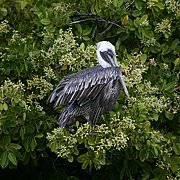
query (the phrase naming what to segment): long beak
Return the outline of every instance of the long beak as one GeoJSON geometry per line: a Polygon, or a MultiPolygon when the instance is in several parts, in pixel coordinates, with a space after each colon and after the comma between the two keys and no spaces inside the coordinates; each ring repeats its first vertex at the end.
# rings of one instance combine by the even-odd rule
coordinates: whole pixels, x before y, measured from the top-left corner
{"type": "Polygon", "coordinates": [[[119,79],[125,93],[128,98],[129,96],[129,94],[125,83],[123,79],[122,75],[120,75],[120,79],[119,79]]]}

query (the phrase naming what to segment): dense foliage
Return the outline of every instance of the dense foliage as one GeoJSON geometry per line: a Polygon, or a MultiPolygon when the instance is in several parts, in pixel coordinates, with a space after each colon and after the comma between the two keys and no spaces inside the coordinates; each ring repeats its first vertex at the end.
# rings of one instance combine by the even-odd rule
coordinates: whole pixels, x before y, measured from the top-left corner
{"type": "Polygon", "coordinates": [[[0,92],[0,162],[1,168],[16,168],[18,163],[26,164],[31,163],[37,164],[40,157],[51,157],[49,149],[60,157],[72,163],[82,163],[82,168],[91,171],[98,170],[102,168],[106,169],[102,176],[109,178],[113,177],[119,179],[180,179],[180,173],[180,86],[179,82],[180,66],[180,44],[179,40],[180,28],[180,2],[176,0],[91,0],[70,1],[66,0],[59,1],[55,0],[21,0],[17,1],[11,0],[1,0],[0,5],[0,81],[1,85],[0,92]],[[97,64],[95,52],[95,43],[101,40],[107,40],[115,45],[120,67],[122,68],[126,83],[131,96],[128,100],[122,92],[113,110],[102,116],[101,124],[94,126],[77,122],[69,128],[61,129],[56,127],[56,115],[53,111],[52,105],[46,103],[47,98],[63,76],[97,64]]]}

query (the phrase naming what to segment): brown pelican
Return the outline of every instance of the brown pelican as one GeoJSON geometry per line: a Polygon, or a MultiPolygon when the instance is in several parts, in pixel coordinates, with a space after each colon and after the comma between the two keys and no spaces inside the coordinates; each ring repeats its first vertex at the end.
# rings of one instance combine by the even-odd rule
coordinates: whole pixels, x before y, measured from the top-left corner
{"type": "Polygon", "coordinates": [[[108,111],[112,109],[120,93],[123,88],[126,95],[129,96],[128,91],[124,82],[121,71],[118,65],[115,52],[115,48],[110,42],[102,41],[97,44],[97,48],[96,52],[99,63],[99,65],[82,70],[78,72],[65,77],[61,80],[59,84],[49,97],[48,102],[54,102],[54,108],[63,105],[68,105],[62,112],[58,119],[59,125],[62,128],[81,118],[92,124],[96,124],[98,120],[103,113],[108,111]]]}

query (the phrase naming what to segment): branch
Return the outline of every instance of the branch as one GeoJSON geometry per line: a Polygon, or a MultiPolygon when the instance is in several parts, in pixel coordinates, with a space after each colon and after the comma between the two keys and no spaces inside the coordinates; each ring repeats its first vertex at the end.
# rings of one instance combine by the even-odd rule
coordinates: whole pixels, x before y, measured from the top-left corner
{"type": "Polygon", "coordinates": [[[180,86],[179,86],[175,88],[174,87],[173,92],[175,92],[180,93],[180,86]]]}
{"type": "Polygon", "coordinates": [[[90,19],[84,19],[72,22],[69,23],[70,25],[79,23],[89,21],[94,21],[96,19],[92,18],[88,18],[90,19]]]}
{"type": "Polygon", "coordinates": [[[88,21],[92,21],[105,22],[109,24],[116,25],[114,26],[121,27],[119,24],[116,23],[120,21],[115,22],[115,21],[112,22],[105,19],[99,18],[100,19],[92,18],[88,18],[90,19],[85,19],[74,21],[69,23],[70,25],[79,23],[88,21]]]}

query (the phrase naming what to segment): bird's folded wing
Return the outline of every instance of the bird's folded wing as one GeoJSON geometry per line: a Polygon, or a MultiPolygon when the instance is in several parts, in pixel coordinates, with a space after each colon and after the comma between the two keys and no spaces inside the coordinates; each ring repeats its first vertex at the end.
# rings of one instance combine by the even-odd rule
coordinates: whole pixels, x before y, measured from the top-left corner
{"type": "Polygon", "coordinates": [[[119,68],[120,67],[113,67],[103,68],[99,66],[96,68],[89,70],[83,70],[71,75],[64,78],[62,80],[57,87],[53,92],[49,98],[49,102],[55,101],[54,107],[57,107],[64,104],[68,104],[74,102],[75,102],[81,106],[92,100],[98,96],[98,95],[101,91],[110,81],[114,79],[114,80],[119,76],[121,72],[119,68]]]}

